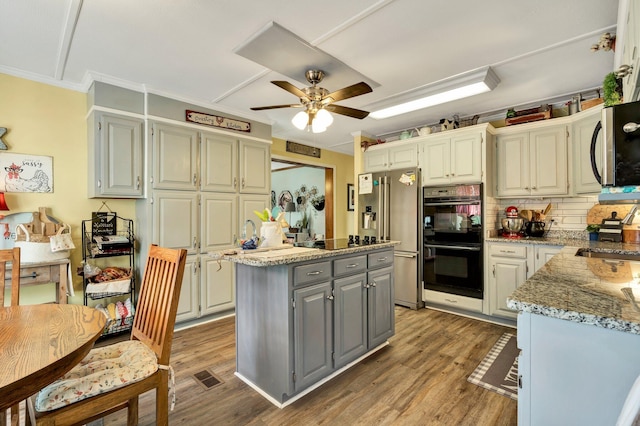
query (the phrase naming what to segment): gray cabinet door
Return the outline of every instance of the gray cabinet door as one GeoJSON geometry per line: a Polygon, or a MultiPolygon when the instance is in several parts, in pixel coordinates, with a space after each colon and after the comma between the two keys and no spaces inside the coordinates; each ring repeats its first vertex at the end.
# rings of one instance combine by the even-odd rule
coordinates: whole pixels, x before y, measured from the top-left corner
{"type": "Polygon", "coordinates": [[[89,147],[90,156],[96,157],[90,162],[92,169],[88,175],[93,176],[89,184],[89,197],[95,197],[110,196],[126,198],[141,198],[143,193],[142,181],[143,159],[142,134],[143,120],[138,118],[117,115],[99,112],[96,116],[97,125],[96,130],[97,134],[93,143],[97,143],[97,146],[89,147]]]}
{"type": "Polygon", "coordinates": [[[197,162],[198,154],[198,132],[192,129],[163,123],[152,123],[153,142],[152,146],[153,168],[153,189],[197,190],[198,176],[197,162]]]}
{"type": "Polygon", "coordinates": [[[295,312],[294,329],[294,352],[295,390],[298,391],[313,384],[333,371],[332,364],[332,334],[333,328],[331,294],[332,296],[331,282],[327,281],[294,291],[295,312]]]}
{"type": "Polygon", "coordinates": [[[335,322],[334,349],[335,369],[340,368],[367,352],[367,292],[365,287],[366,283],[366,272],[352,276],[334,281],[334,318],[335,322]]]}
{"type": "Polygon", "coordinates": [[[393,336],[395,330],[394,307],[394,296],[393,267],[388,267],[372,271],[368,273],[368,282],[369,286],[368,293],[368,333],[369,349],[373,348],[385,342],[387,338],[393,336]]]}
{"type": "Polygon", "coordinates": [[[233,193],[237,192],[239,186],[238,177],[238,142],[236,139],[214,133],[201,132],[201,191],[229,192],[233,193]]]}

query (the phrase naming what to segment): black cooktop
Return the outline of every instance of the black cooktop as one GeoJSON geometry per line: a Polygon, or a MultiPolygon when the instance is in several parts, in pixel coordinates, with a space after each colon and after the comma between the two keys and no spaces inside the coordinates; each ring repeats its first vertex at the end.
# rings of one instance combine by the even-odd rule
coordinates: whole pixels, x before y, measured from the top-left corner
{"type": "Polygon", "coordinates": [[[349,243],[349,240],[346,238],[340,238],[338,239],[332,239],[311,241],[307,241],[294,243],[294,246],[299,247],[317,248],[321,249],[330,250],[335,250],[348,248],[355,247],[359,247],[365,245],[372,245],[370,244],[362,244],[349,243]]]}

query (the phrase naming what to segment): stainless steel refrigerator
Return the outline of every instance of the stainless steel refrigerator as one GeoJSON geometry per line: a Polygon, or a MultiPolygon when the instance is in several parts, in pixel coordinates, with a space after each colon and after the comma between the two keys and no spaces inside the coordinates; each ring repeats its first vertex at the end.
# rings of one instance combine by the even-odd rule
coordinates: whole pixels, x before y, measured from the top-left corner
{"type": "Polygon", "coordinates": [[[375,237],[377,241],[388,240],[400,241],[399,245],[395,246],[394,262],[395,304],[417,309],[424,306],[421,289],[422,273],[422,207],[421,180],[419,167],[385,172],[367,173],[359,175],[358,184],[358,227],[361,240],[365,237],[375,237]]]}

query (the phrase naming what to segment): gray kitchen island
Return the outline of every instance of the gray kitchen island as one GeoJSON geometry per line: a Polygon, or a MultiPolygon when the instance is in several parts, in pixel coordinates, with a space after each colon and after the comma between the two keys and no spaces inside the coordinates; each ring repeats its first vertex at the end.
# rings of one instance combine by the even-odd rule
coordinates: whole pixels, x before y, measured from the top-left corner
{"type": "Polygon", "coordinates": [[[253,250],[231,250],[210,254],[215,257],[236,263],[236,375],[279,408],[286,406],[388,344],[387,339],[395,333],[393,256],[395,241],[331,250],[301,247],[290,247],[265,251],[253,250]]]}

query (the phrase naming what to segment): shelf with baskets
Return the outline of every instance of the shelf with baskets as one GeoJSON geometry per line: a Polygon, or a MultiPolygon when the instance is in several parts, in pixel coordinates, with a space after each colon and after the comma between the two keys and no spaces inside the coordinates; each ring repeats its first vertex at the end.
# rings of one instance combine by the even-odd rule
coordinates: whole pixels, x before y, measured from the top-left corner
{"type": "Polygon", "coordinates": [[[84,304],[101,310],[108,318],[107,325],[102,336],[128,331],[132,328],[135,309],[135,270],[134,266],[135,240],[133,220],[120,217],[114,213],[103,213],[93,214],[92,219],[82,221],[82,245],[83,265],[79,273],[83,278],[84,304]]]}

